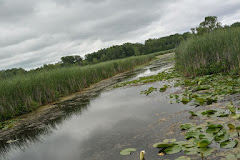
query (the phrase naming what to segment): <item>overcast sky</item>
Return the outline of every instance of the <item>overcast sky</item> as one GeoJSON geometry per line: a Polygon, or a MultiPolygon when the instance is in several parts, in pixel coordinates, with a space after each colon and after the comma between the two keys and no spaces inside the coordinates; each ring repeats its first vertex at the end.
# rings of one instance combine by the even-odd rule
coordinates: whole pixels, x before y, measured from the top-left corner
{"type": "Polygon", "coordinates": [[[27,69],[36,68],[44,64],[55,63],[60,60],[61,57],[69,55],[84,55],[103,48],[128,42],[139,42],[143,43],[145,39],[156,38],[172,34],[185,32],[196,26],[203,21],[205,16],[213,15],[218,17],[223,24],[232,24],[233,22],[240,21],[240,0],[143,0],[0,0],[0,70],[10,68],[17,68],[21,67],[27,69]]]}

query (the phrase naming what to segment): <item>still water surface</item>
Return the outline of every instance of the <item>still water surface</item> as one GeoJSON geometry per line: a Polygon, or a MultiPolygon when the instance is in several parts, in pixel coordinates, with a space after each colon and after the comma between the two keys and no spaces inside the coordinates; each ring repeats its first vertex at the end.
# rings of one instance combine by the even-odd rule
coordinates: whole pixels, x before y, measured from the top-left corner
{"type": "MultiPolygon", "coordinates": [[[[77,110],[72,112],[62,120],[58,122],[56,122],[40,133],[32,131],[29,138],[21,144],[11,146],[5,149],[5,155],[3,159],[12,160],[88,160],[128,159],[138,159],[138,157],[126,157],[119,155],[119,150],[129,147],[133,147],[139,149],[145,149],[149,148],[149,144],[142,143],[141,130],[152,124],[152,122],[171,113],[178,112],[185,109],[190,106],[184,106],[180,104],[169,104],[169,99],[166,93],[161,93],[157,92],[148,96],[141,95],[140,92],[152,86],[158,87],[162,85],[160,81],[155,83],[139,86],[127,86],[122,88],[112,89],[112,86],[106,88],[96,96],[85,102],[84,100],[71,102],[69,105],[74,105],[77,110]],[[132,146],[137,144],[141,146],[132,146]]],[[[157,61],[156,62],[137,71],[133,71],[132,75],[126,79],[123,80],[135,79],[142,76],[147,76],[158,73],[164,69],[171,67],[168,65],[164,65],[157,61]]]]}

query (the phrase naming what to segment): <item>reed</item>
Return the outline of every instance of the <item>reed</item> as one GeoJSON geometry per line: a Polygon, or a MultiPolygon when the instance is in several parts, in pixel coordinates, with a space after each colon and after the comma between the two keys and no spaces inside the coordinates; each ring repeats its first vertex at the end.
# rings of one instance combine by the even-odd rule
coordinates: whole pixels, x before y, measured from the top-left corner
{"type": "Polygon", "coordinates": [[[240,28],[228,28],[226,29],[219,29],[208,34],[205,34],[201,36],[193,36],[187,40],[181,43],[179,47],[176,50],[175,63],[176,61],[176,69],[182,72],[186,76],[190,76],[211,74],[223,72],[239,74],[240,64],[240,28]]]}
{"type": "Polygon", "coordinates": [[[136,66],[143,64],[153,59],[154,59],[155,55],[151,54],[152,55],[146,55],[105,62],[94,65],[90,65],[82,67],[76,67],[61,68],[53,70],[48,71],[44,71],[28,74],[24,76],[16,76],[10,79],[0,81],[0,120],[5,120],[16,116],[33,110],[42,105],[58,100],[59,98],[81,90],[93,84],[102,80],[113,76],[119,73],[127,71],[132,69],[136,66]]]}

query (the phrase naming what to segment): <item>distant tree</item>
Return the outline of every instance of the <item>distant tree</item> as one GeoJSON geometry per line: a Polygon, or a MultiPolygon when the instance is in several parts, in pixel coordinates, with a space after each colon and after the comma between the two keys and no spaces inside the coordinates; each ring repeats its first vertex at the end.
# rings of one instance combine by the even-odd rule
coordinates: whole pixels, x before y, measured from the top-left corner
{"type": "Polygon", "coordinates": [[[104,54],[103,53],[100,59],[101,62],[107,61],[107,56],[104,54]]]}
{"type": "Polygon", "coordinates": [[[135,56],[139,56],[141,54],[138,48],[136,47],[134,47],[134,54],[135,56]]]}
{"type": "Polygon", "coordinates": [[[232,24],[231,27],[240,27],[240,22],[236,22],[232,24]]]}
{"type": "Polygon", "coordinates": [[[63,66],[66,66],[75,65],[73,64],[78,65],[82,65],[82,58],[80,56],[76,55],[74,56],[66,56],[61,58],[61,61],[63,66]]]}
{"type": "Polygon", "coordinates": [[[97,58],[93,58],[93,62],[94,64],[98,63],[98,62],[97,58]]]}
{"type": "Polygon", "coordinates": [[[206,16],[204,21],[200,23],[199,27],[196,28],[197,34],[200,34],[201,35],[205,33],[208,33],[216,29],[221,28],[222,28],[222,26],[220,22],[219,23],[216,16],[208,16],[207,18],[206,16]]]}
{"type": "Polygon", "coordinates": [[[10,78],[17,75],[22,75],[27,73],[27,71],[22,68],[11,68],[13,69],[9,69],[0,71],[0,77],[1,79],[5,79],[10,78]]]}

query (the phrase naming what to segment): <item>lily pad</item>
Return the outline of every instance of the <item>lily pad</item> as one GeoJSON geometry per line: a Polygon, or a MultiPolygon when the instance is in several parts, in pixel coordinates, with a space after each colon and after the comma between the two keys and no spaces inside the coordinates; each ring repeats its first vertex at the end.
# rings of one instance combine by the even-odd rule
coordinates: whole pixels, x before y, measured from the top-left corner
{"type": "Polygon", "coordinates": [[[207,129],[206,132],[208,134],[214,134],[218,133],[221,129],[220,128],[217,128],[213,129],[207,129]]]}
{"type": "Polygon", "coordinates": [[[236,108],[234,107],[232,102],[229,102],[231,103],[227,105],[228,109],[234,114],[236,113],[236,108]]]}
{"type": "Polygon", "coordinates": [[[163,151],[167,154],[173,154],[177,153],[181,151],[181,147],[179,145],[175,145],[173,146],[168,148],[163,151]]]}
{"type": "Polygon", "coordinates": [[[122,155],[130,155],[132,153],[130,152],[135,152],[137,150],[134,148],[128,148],[123,150],[119,153],[122,155]]]}
{"type": "Polygon", "coordinates": [[[231,129],[235,129],[235,126],[232,124],[228,124],[228,127],[231,129]]]}
{"type": "Polygon", "coordinates": [[[174,160],[191,160],[191,158],[186,156],[182,156],[176,159],[174,160]]]}
{"type": "Polygon", "coordinates": [[[194,125],[191,123],[188,123],[180,125],[180,128],[183,130],[187,130],[195,126],[196,125],[194,125]]]}
{"type": "Polygon", "coordinates": [[[210,141],[206,139],[203,139],[197,142],[197,147],[201,148],[205,148],[212,143],[210,142],[212,141],[210,141]]]}
{"type": "Polygon", "coordinates": [[[188,139],[186,140],[193,138],[194,138],[198,139],[200,134],[201,133],[194,131],[190,131],[186,133],[184,137],[186,138],[184,139],[188,139]]]}
{"type": "Polygon", "coordinates": [[[238,141],[234,140],[234,141],[227,140],[229,141],[227,141],[220,143],[220,147],[223,148],[225,148],[226,149],[235,147],[237,145],[238,141]]]}
{"type": "Polygon", "coordinates": [[[227,160],[237,160],[238,159],[236,155],[234,154],[228,154],[226,157],[227,160]]]}
{"type": "Polygon", "coordinates": [[[190,111],[188,112],[192,115],[190,116],[197,116],[197,114],[192,111],[190,111]]]}
{"type": "Polygon", "coordinates": [[[198,148],[197,147],[193,147],[191,148],[186,148],[184,151],[185,154],[188,155],[197,155],[198,153],[198,148]]]}
{"type": "Polygon", "coordinates": [[[174,146],[172,145],[176,145],[174,143],[170,144],[165,143],[161,142],[159,143],[157,143],[153,145],[153,147],[158,148],[168,148],[174,146]]]}
{"type": "Polygon", "coordinates": [[[207,139],[209,141],[213,141],[215,137],[216,136],[214,136],[211,134],[200,134],[199,137],[201,139],[207,139]]]}
{"type": "Polygon", "coordinates": [[[195,100],[195,104],[199,105],[203,105],[206,101],[206,99],[198,97],[196,97],[195,100]]]}
{"type": "Polygon", "coordinates": [[[209,116],[213,115],[218,111],[214,110],[207,110],[201,113],[203,115],[209,116]]]}
{"type": "Polygon", "coordinates": [[[187,104],[189,101],[190,100],[186,98],[182,98],[181,102],[184,104],[187,104]]]}
{"type": "Polygon", "coordinates": [[[215,137],[215,141],[219,143],[229,140],[230,136],[228,133],[225,133],[225,134],[218,136],[215,137]]]}
{"type": "Polygon", "coordinates": [[[239,119],[240,118],[240,114],[231,114],[231,118],[235,119],[239,119]]]}
{"type": "Polygon", "coordinates": [[[198,151],[200,154],[200,156],[204,155],[202,156],[206,157],[208,156],[211,155],[214,150],[214,148],[199,148],[198,151]]]}

